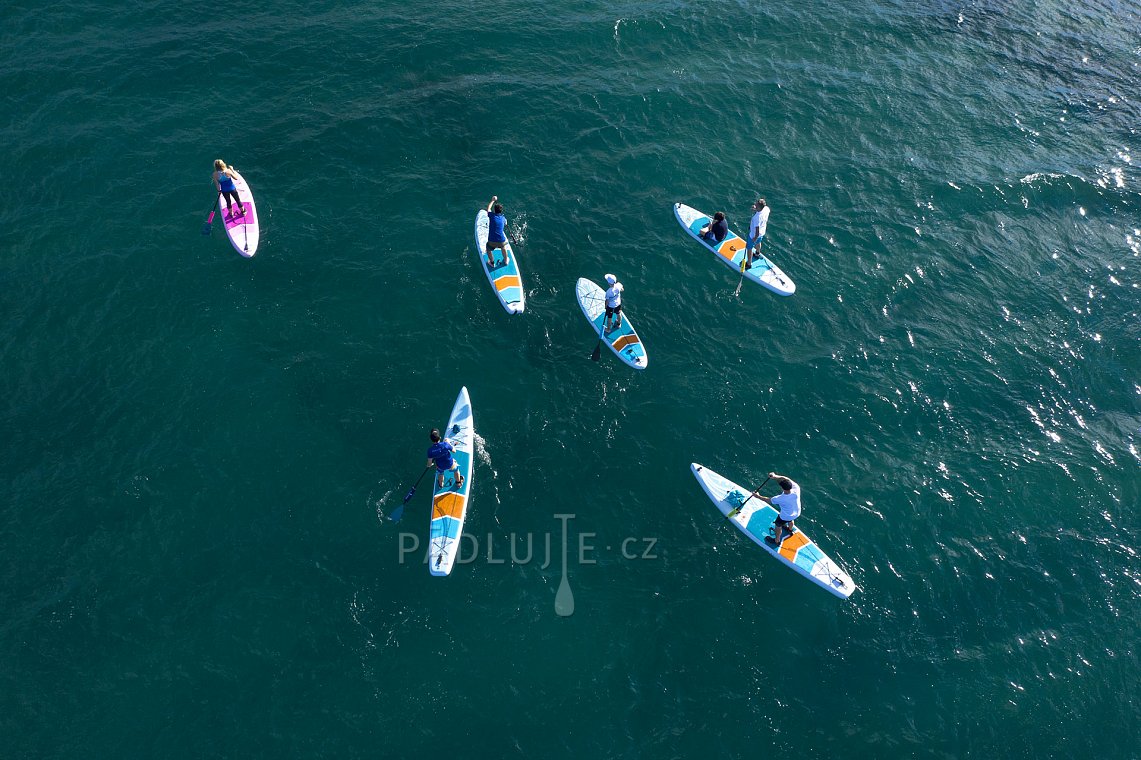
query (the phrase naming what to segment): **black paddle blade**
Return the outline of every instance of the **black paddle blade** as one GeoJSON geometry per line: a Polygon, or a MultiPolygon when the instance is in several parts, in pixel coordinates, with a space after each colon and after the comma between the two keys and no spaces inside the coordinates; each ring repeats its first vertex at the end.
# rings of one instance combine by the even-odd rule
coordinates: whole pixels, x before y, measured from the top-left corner
{"type": "Polygon", "coordinates": [[[212,228],[212,222],[207,222],[203,224],[202,233],[203,236],[207,236],[211,234],[212,228]]]}
{"type": "Polygon", "coordinates": [[[591,359],[596,362],[600,360],[600,343],[595,345],[596,346],[591,356],[591,359]]]}

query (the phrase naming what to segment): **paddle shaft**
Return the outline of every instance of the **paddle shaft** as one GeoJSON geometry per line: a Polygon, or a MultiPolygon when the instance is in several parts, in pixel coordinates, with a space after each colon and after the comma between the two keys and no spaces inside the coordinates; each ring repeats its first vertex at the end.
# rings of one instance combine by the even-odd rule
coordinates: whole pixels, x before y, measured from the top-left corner
{"type": "Polygon", "coordinates": [[[592,360],[596,361],[600,361],[600,349],[606,324],[606,317],[604,313],[600,327],[598,341],[594,350],[591,356],[592,360]]]}
{"type": "Polygon", "coordinates": [[[213,219],[219,207],[221,197],[219,193],[215,198],[207,219],[203,227],[203,234],[210,234],[213,219]]]}
{"type": "Polygon", "coordinates": [[[767,476],[760,486],[758,486],[742,504],[734,509],[730,514],[730,517],[740,512],[747,503],[755,496],[760,489],[764,487],[771,478],[767,476]]]}
{"type": "Polygon", "coordinates": [[[415,483],[404,498],[403,503],[407,503],[413,496],[416,490],[423,478],[431,468],[429,464],[423,471],[415,483]]]}
{"type": "Polygon", "coordinates": [[[405,496],[401,504],[393,512],[390,518],[393,522],[398,522],[401,518],[406,505],[414,495],[416,490],[423,478],[431,468],[431,463],[424,470],[405,496]]]}

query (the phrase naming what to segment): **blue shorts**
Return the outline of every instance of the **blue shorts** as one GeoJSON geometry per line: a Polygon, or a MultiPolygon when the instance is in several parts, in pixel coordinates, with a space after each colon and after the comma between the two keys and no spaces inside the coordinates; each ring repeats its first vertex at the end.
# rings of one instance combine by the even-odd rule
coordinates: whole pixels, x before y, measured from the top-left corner
{"type": "Polygon", "coordinates": [[[458,470],[458,464],[453,460],[450,467],[441,467],[437,462],[437,473],[443,473],[458,470]]]}

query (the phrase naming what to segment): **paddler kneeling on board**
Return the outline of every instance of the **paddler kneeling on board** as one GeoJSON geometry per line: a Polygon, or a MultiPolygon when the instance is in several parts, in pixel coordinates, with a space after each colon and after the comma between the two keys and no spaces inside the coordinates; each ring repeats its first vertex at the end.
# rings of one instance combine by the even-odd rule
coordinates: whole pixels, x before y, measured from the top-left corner
{"type": "Polygon", "coordinates": [[[443,488],[444,473],[455,472],[455,488],[461,488],[464,482],[464,477],[459,471],[459,465],[454,461],[452,454],[455,450],[451,443],[442,440],[439,429],[433,428],[430,433],[432,443],[427,452],[428,459],[427,466],[435,464],[437,471],[437,488],[443,488]]]}
{"type": "Polygon", "coordinates": [[[795,527],[793,521],[799,517],[801,511],[800,500],[801,489],[797,483],[786,476],[771,472],[769,478],[775,479],[782,490],[781,494],[769,498],[753,492],[758,498],[778,510],[779,514],[774,523],[773,530],[776,536],[772,537],[766,536],[764,540],[768,545],[779,548],[783,540],[786,530],[788,536],[794,535],[795,527]]]}
{"type": "Polygon", "coordinates": [[[487,208],[489,223],[488,237],[486,245],[487,262],[488,270],[495,267],[493,252],[498,248],[503,252],[503,265],[508,264],[507,253],[506,221],[502,204],[497,203],[497,196],[493,196],[487,208]]]}
{"type": "Polygon", "coordinates": [[[622,323],[622,308],[621,295],[624,289],[623,285],[619,282],[614,274],[606,274],[605,279],[609,286],[605,293],[605,308],[604,323],[611,323],[604,328],[607,332],[619,328],[622,323]]]}

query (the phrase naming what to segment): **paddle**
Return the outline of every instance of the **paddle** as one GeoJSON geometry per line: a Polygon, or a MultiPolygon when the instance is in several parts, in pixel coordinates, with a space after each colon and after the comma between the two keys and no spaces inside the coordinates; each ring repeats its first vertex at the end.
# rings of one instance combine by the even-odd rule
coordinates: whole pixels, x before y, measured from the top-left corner
{"type": "Polygon", "coordinates": [[[740,278],[734,294],[735,297],[739,296],[740,291],[742,286],[749,257],[749,249],[747,243],[745,250],[745,255],[743,256],[740,268],[740,278]]]}
{"type": "Polygon", "coordinates": [[[757,493],[771,478],[771,476],[765,479],[760,486],[758,486],[748,498],[735,508],[728,513],[727,517],[731,518],[740,512],[743,508],[757,493]]]}
{"type": "Polygon", "coordinates": [[[746,240],[746,244],[740,268],[741,277],[734,295],[738,297],[749,262],[750,258],[750,254],[754,241],[752,235],[752,224],[750,219],[748,234],[746,240]]]}
{"type": "Polygon", "coordinates": [[[419,484],[431,468],[431,465],[428,465],[417,480],[404,497],[402,504],[397,507],[390,516],[391,521],[398,522],[401,518],[406,505],[413,497],[419,484]]]}
{"type": "Polygon", "coordinates": [[[591,356],[591,359],[596,362],[600,360],[600,348],[603,338],[603,334],[605,330],[606,320],[605,314],[604,314],[601,322],[598,341],[591,356]]]}
{"type": "Polygon", "coordinates": [[[220,195],[215,198],[215,199],[207,220],[204,224],[202,230],[202,235],[206,236],[210,235],[212,228],[212,221],[218,209],[220,201],[220,195]]]}

